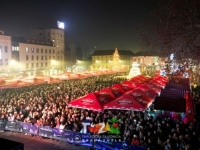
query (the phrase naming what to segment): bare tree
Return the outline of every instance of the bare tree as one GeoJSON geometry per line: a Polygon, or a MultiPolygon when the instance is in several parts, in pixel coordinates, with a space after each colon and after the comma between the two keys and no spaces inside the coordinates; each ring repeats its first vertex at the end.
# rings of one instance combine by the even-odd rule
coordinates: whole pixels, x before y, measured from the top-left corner
{"type": "Polygon", "coordinates": [[[151,13],[152,15],[145,25],[146,29],[141,35],[143,41],[146,46],[151,46],[153,50],[157,50],[162,53],[169,54],[174,53],[177,60],[181,60],[192,59],[198,60],[200,53],[200,0],[156,0],[158,1],[157,5],[156,10],[151,13]]]}

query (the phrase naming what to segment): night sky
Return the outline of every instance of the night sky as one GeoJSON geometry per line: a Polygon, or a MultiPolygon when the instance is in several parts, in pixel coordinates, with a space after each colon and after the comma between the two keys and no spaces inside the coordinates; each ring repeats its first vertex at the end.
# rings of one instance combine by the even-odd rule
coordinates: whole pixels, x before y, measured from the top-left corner
{"type": "Polygon", "coordinates": [[[84,46],[87,46],[90,50],[94,50],[95,45],[98,50],[114,49],[116,48],[126,50],[131,50],[134,52],[141,50],[146,50],[146,48],[141,45],[140,38],[140,34],[137,29],[138,27],[141,29],[144,23],[149,16],[149,14],[155,7],[155,0],[1,0],[0,5],[0,30],[4,31],[10,35],[25,36],[29,36],[31,29],[40,28],[56,28],[57,20],[61,21],[65,23],[65,31],[66,43],[70,43],[77,42],[84,46]]]}

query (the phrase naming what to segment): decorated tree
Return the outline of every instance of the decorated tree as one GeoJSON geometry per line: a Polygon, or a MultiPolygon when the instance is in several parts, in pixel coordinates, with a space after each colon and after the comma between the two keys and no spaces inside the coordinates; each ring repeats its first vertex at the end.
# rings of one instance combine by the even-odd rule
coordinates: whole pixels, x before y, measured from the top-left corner
{"type": "Polygon", "coordinates": [[[112,63],[113,65],[113,69],[120,69],[120,56],[118,52],[118,50],[116,47],[114,54],[113,55],[113,59],[112,63]]]}

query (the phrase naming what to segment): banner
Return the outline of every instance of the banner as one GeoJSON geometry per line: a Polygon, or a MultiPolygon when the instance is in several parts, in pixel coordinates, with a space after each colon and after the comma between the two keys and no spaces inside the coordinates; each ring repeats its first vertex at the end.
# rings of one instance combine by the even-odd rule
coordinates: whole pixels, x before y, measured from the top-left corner
{"type": "Polygon", "coordinates": [[[60,141],[63,141],[63,133],[64,131],[60,129],[56,128],[52,128],[53,137],[51,138],[56,139],[60,141]]]}
{"type": "Polygon", "coordinates": [[[5,130],[6,122],[7,121],[1,120],[0,121],[0,130],[5,130]]]}
{"type": "Polygon", "coordinates": [[[129,146],[124,142],[102,142],[98,141],[96,142],[95,143],[94,148],[98,150],[123,150],[121,149],[126,150],[130,150],[128,149],[133,150],[146,150],[148,149],[143,147],[137,146],[129,146]]]}
{"type": "Polygon", "coordinates": [[[22,132],[22,122],[21,122],[7,121],[6,123],[5,130],[7,130],[15,132],[22,132]]]}
{"type": "Polygon", "coordinates": [[[95,142],[95,147],[94,145],[95,149],[100,150],[119,150],[123,149],[124,150],[128,150],[129,149],[128,145],[124,142],[111,142],[113,143],[109,142],[102,142],[99,141],[95,142]]]}
{"type": "Polygon", "coordinates": [[[93,143],[92,139],[91,139],[89,134],[85,134],[77,132],[66,130],[64,130],[63,135],[63,140],[66,142],[79,145],[91,147],[92,145],[92,141],[93,143]]]}
{"type": "Polygon", "coordinates": [[[52,128],[48,126],[43,126],[39,128],[39,136],[50,138],[53,138],[53,135],[52,128]]]}
{"type": "MultiPolygon", "coordinates": [[[[82,146],[93,147],[98,150],[119,150],[123,149],[124,150],[128,150],[128,145],[124,142],[120,142],[121,138],[120,137],[122,136],[115,134],[89,134],[71,131],[69,130],[63,130],[56,128],[52,128],[48,126],[44,126],[40,127],[34,124],[22,122],[12,122],[8,121],[0,120],[0,130],[6,130],[16,132],[21,132],[35,135],[39,135],[39,136],[58,140],[82,146]]],[[[130,146],[131,150],[146,150],[146,148],[140,147],[130,146]]]]}
{"type": "Polygon", "coordinates": [[[37,135],[38,133],[38,128],[35,124],[27,123],[23,122],[22,125],[22,132],[30,134],[37,135]]]}

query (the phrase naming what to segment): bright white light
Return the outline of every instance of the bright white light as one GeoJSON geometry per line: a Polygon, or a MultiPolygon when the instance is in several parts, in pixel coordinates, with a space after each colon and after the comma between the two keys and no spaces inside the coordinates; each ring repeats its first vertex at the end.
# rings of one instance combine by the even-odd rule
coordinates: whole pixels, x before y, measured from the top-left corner
{"type": "Polygon", "coordinates": [[[170,56],[170,60],[173,60],[174,56],[174,54],[171,54],[170,56]]]}
{"type": "Polygon", "coordinates": [[[58,28],[63,29],[65,28],[65,26],[64,22],[57,21],[58,28]]]}

